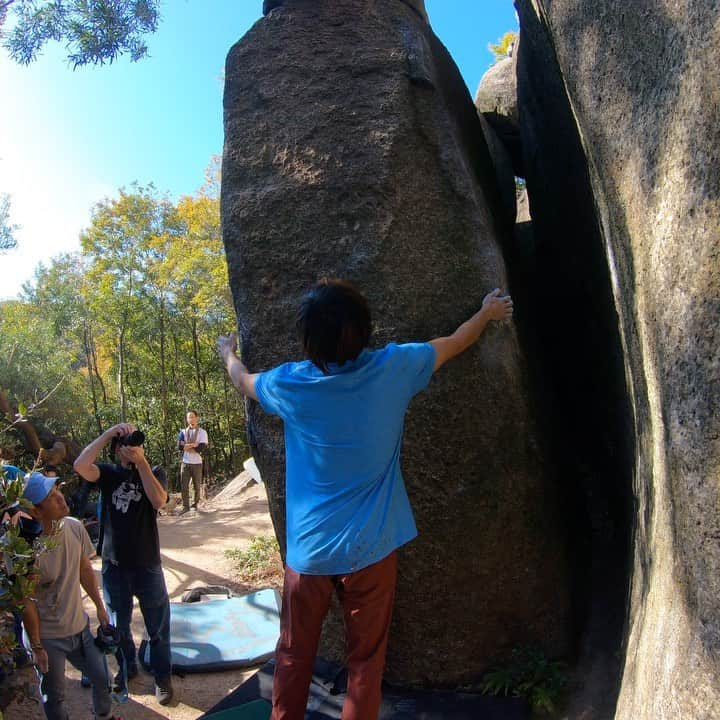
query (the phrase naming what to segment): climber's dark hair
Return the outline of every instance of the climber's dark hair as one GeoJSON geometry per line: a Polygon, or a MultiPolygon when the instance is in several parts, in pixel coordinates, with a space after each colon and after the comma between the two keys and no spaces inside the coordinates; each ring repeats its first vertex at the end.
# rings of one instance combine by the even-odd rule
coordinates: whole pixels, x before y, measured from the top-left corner
{"type": "Polygon", "coordinates": [[[318,367],[325,374],[329,373],[328,363],[335,363],[341,366],[347,361],[355,360],[369,343],[371,332],[371,315],[368,301],[353,284],[347,281],[335,278],[324,278],[308,292],[302,301],[297,314],[296,326],[305,357],[318,367]]]}

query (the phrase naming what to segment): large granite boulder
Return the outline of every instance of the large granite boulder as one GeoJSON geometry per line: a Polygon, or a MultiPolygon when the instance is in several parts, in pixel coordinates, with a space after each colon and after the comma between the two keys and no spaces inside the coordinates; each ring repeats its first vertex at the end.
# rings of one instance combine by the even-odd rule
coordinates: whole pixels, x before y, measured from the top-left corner
{"type": "MultiPolygon", "coordinates": [[[[398,1],[403,2],[413,9],[423,20],[427,22],[428,18],[424,0],[400,0],[398,1]]],[[[285,4],[289,0],[263,0],[263,14],[267,14],[272,10],[285,4]]]]}
{"type": "Polygon", "coordinates": [[[498,115],[513,123],[516,129],[518,125],[517,89],[516,74],[516,60],[517,52],[510,56],[500,59],[488,69],[481,79],[476,92],[474,101],[477,108],[480,112],[498,115]]]}
{"type": "MultiPolygon", "coordinates": [[[[257,23],[229,53],[226,70],[222,213],[223,231],[244,359],[254,372],[300,356],[294,332],[294,311],[306,289],[324,274],[348,277],[364,288],[374,310],[374,342],[424,340],[450,332],[476,309],[486,291],[508,285],[500,246],[507,238],[494,171],[473,103],[451,58],[416,10],[404,2],[339,0],[285,1],[257,23]]],[[[480,343],[435,376],[428,390],[413,402],[406,422],[403,468],[420,535],[401,552],[398,593],[388,655],[388,677],[405,683],[453,684],[475,676],[520,643],[538,641],[549,654],[566,653],[568,596],[563,519],[559,516],[557,493],[542,456],[528,402],[524,362],[512,324],[490,328],[480,343]]],[[[252,450],[267,485],[274,526],[284,546],[284,449],[281,423],[249,402],[248,427],[252,450]]]]}
{"type": "Polygon", "coordinates": [[[524,164],[520,135],[517,95],[517,63],[519,40],[515,42],[511,56],[501,59],[489,68],[480,80],[474,99],[478,112],[482,113],[500,138],[510,155],[516,176],[525,177],[524,164]]]}
{"type": "MultiPolygon", "coordinates": [[[[620,662],[613,702],[600,712],[592,702],[584,717],[613,717],[624,720],[696,720],[717,717],[720,704],[720,527],[720,412],[720,361],[718,331],[720,324],[720,71],[720,5],[707,0],[678,3],[667,0],[516,0],[522,35],[519,63],[519,107],[537,252],[561,262],[559,273],[547,277],[549,284],[570,277],[601,278],[601,265],[581,262],[576,246],[603,247],[607,282],[612,288],[631,412],[624,414],[622,394],[608,394],[605,405],[616,403],[616,420],[630,439],[627,467],[614,479],[614,493],[603,500],[622,508],[620,481],[633,493],[631,585],[623,635],[614,631],[620,662]],[[571,211],[571,217],[558,216],[559,208],[571,211]],[[569,251],[564,263],[558,243],[569,251]]],[[[618,348],[603,325],[596,332],[606,338],[606,352],[612,356],[618,348]]]]}
{"type": "Polygon", "coordinates": [[[517,194],[515,176],[510,156],[506,148],[483,114],[479,113],[480,127],[492,161],[495,172],[497,187],[501,200],[503,212],[502,219],[508,227],[512,227],[516,220],[517,210],[517,194]]]}

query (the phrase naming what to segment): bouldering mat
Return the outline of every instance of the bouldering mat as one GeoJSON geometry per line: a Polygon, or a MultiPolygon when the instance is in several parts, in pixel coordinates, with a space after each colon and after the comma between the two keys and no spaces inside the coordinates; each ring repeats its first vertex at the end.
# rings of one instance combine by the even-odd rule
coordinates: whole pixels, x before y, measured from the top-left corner
{"type": "MultiPolygon", "coordinates": [[[[522,699],[490,697],[476,694],[439,691],[403,689],[384,685],[379,720],[527,720],[530,716],[527,705],[522,699]]],[[[345,697],[342,680],[343,671],[336,665],[318,659],[315,666],[306,713],[306,720],[336,720],[341,717],[342,707],[345,697]]],[[[211,709],[201,720],[214,720],[213,713],[243,705],[259,698],[271,701],[274,661],[269,661],[236,690],[211,709]]]]}
{"type": "MultiPolygon", "coordinates": [[[[266,589],[245,596],[189,603],[171,603],[170,621],[171,649],[173,670],[180,673],[203,672],[241,667],[262,663],[273,656],[279,633],[279,619],[280,597],[276,590],[266,589]]],[[[144,667],[149,667],[149,644],[145,641],[140,649],[139,657],[144,667]]]]}

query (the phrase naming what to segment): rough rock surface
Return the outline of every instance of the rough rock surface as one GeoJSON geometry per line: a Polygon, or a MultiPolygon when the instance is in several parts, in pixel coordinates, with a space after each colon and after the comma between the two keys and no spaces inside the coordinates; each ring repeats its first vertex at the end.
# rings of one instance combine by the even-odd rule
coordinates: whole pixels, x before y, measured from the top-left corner
{"type": "MultiPolygon", "coordinates": [[[[697,720],[718,717],[720,702],[720,515],[717,508],[720,488],[720,341],[720,204],[720,5],[711,1],[517,0],[524,51],[531,37],[538,51],[526,62],[526,98],[541,98],[556,61],[558,83],[566,91],[565,108],[571,117],[585,157],[585,178],[576,176],[576,184],[589,183],[612,282],[632,407],[630,430],[635,446],[630,469],[636,501],[630,602],[625,635],[620,644],[624,652],[622,674],[614,715],[619,720],[697,720]]],[[[553,125],[558,114],[538,103],[533,148],[537,167],[563,155],[567,138],[574,142],[572,131],[553,125]]],[[[535,193],[527,174],[536,239],[545,204],[535,193]]],[[[551,187],[555,176],[540,178],[545,187],[551,187]]],[[[527,113],[521,99],[521,119],[527,113]]]]}
{"type": "MultiPolygon", "coordinates": [[[[403,2],[413,9],[424,21],[429,22],[424,0],[400,0],[398,1],[403,2]]],[[[263,14],[266,15],[272,10],[285,4],[288,0],[263,0],[263,14]]]]}
{"type": "Polygon", "coordinates": [[[476,91],[475,104],[478,110],[483,113],[497,114],[513,122],[517,129],[518,119],[516,69],[516,52],[513,56],[501,59],[489,68],[482,78],[476,91]]]}
{"type": "Polygon", "coordinates": [[[524,177],[524,166],[520,135],[517,96],[517,61],[519,45],[517,41],[512,56],[501,60],[490,67],[481,79],[476,92],[474,102],[479,112],[483,114],[498,135],[510,154],[516,175],[524,177]]]}
{"type": "Polygon", "coordinates": [[[509,228],[515,223],[517,212],[517,197],[514,172],[511,159],[506,148],[483,114],[479,113],[480,126],[491,157],[496,177],[497,186],[501,199],[503,211],[502,218],[509,228]]]}
{"type": "MultiPolygon", "coordinates": [[[[499,227],[500,202],[493,169],[472,101],[451,58],[416,12],[403,2],[327,0],[312,3],[288,0],[259,21],[229,53],[226,70],[222,214],[224,239],[244,358],[251,370],[258,371],[299,356],[293,327],[295,308],[306,289],[322,275],[341,275],[359,283],[374,308],[375,344],[426,339],[450,332],[476,309],[484,293],[506,283],[499,227]]],[[[433,378],[430,388],[413,402],[406,424],[403,466],[420,536],[401,551],[397,599],[388,655],[388,677],[407,683],[452,684],[477,674],[520,642],[538,640],[550,655],[566,651],[567,588],[562,530],[555,491],[548,479],[529,412],[523,362],[512,325],[491,328],[480,343],[433,378]]],[[[268,489],[273,520],[280,539],[284,537],[284,455],[281,423],[248,404],[250,443],[268,489]]]]}

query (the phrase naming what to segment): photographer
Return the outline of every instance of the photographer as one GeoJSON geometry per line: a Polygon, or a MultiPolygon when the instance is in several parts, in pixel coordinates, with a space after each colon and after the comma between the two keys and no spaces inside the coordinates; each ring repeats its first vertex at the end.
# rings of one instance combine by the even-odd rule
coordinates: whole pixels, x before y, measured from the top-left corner
{"type": "Polygon", "coordinates": [[[159,704],[166,705],[172,701],[169,601],[161,564],[156,512],[168,501],[167,480],[163,468],[151,468],[143,449],[144,436],[133,425],[122,423],[107,430],[83,450],[74,464],[75,471],[87,481],[97,483],[102,494],[102,507],[99,551],[103,560],[103,586],[109,609],[115,614],[127,670],[124,674],[122,664],[115,683],[125,687],[128,680],[137,675],[136,651],[131,632],[133,596],[137,596],[150,642],[150,666],[155,679],[155,695],[159,704]],[[107,444],[118,462],[113,464],[95,462],[107,444]]]}
{"type": "Polygon", "coordinates": [[[23,492],[24,497],[33,504],[31,516],[40,523],[42,534],[52,539],[48,551],[39,555],[36,561],[37,588],[34,598],[25,598],[23,616],[26,633],[29,637],[37,666],[42,674],[41,690],[45,698],[43,707],[48,720],[67,720],[68,714],[65,704],[65,667],[67,659],[90,679],[93,689],[93,705],[96,718],[110,718],[111,702],[106,671],[101,652],[95,645],[89,626],[89,619],[82,606],[81,585],[95,605],[98,620],[103,627],[108,627],[109,619],[96,583],[90,559],[96,552],[81,522],[68,516],[69,510],[63,495],[55,486],[55,478],[49,478],[38,472],[28,475],[23,492]]]}

